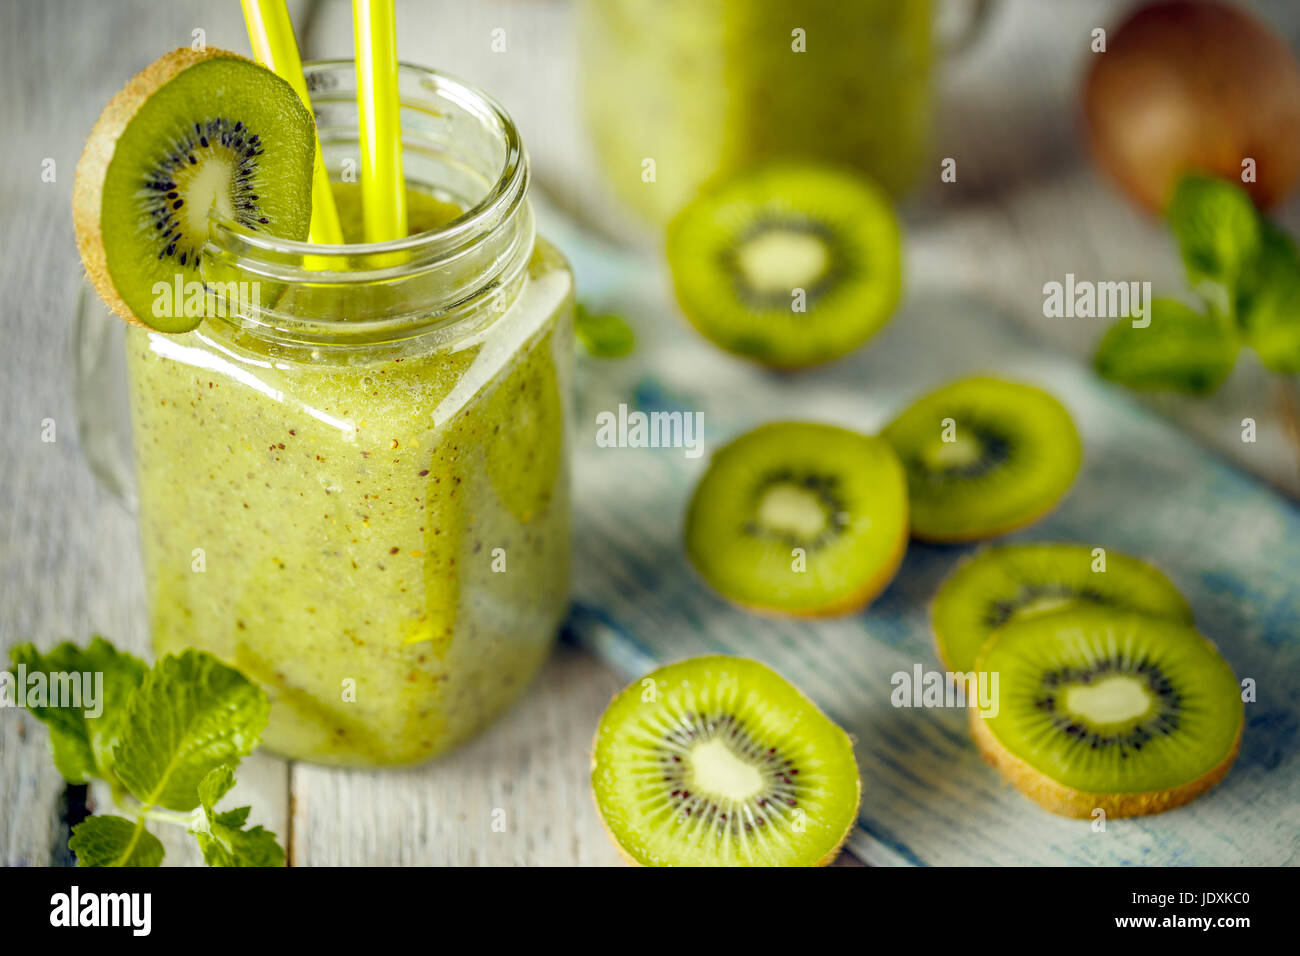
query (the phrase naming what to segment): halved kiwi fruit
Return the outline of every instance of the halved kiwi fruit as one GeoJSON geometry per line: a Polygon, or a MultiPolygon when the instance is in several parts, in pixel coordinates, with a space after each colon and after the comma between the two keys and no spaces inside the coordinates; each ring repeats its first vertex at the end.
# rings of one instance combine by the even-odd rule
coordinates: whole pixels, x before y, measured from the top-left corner
{"type": "Polygon", "coordinates": [[[1086,819],[1098,808],[1113,818],[1158,813],[1189,802],[1223,778],[1238,753],[1244,717],[1239,687],[1231,669],[1212,643],[1185,622],[1091,608],[1074,608],[1014,621],[993,635],[978,657],[977,671],[998,674],[997,712],[988,718],[972,707],[970,719],[975,740],[983,753],[1018,789],[1052,812],[1086,819]]]}
{"type": "Polygon", "coordinates": [[[248,229],[298,241],[307,237],[311,214],[311,187],[315,142],[313,118],[288,83],[251,61],[219,49],[196,51],[184,48],[165,55],[131,80],[110,102],[95,125],[77,167],[74,188],[74,219],[78,245],[88,275],[106,304],[123,319],[163,331],[182,332],[197,326],[203,318],[174,300],[161,299],[156,287],[201,282],[202,250],[208,236],[210,210],[248,229]]]}
{"type": "Polygon", "coordinates": [[[793,615],[825,615],[850,612],[864,606],[893,579],[906,549],[908,522],[907,482],[894,452],[884,440],[830,425],[787,422],[766,424],[733,440],[717,452],[696,488],[687,513],[685,534],[687,555],[706,581],[726,598],[749,608],[793,615]]]}
{"type": "Polygon", "coordinates": [[[680,307],[701,333],[722,348],[770,366],[792,368],[823,362],[847,353],[872,336],[893,315],[901,290],[900,229],[887,196],[875,184],[838,169],[800,163],[764,166],[725,180],[704,191],[672,220],[667,232],[667,257],[680,307]]]}
{"type": "Polygon", "coordinates": [[[602,717],[595,737],[591,780],[598,812],[621,853],[632,863],[657,866],[827,865],[837,855],[856,818],[861,786],[850,737],[796,688],[763,664],[740,658],[707,655],[660,668],[618,693],[602,717]]]}
{"type": "Polygon", "coordinates": [[[1037,387],[990,377],[973,377],[949,383],[917,400],[880,433],[895,448],[907,472],[911,506],[912,536],[931,542],[961,542],[994,536],[1031,523],[1055,506],[1069,488],[1081,464],[1081,441],[1068,411],[1053,397],[1037,387]]]}
{"type": "Polygon", "coordinates": [[[1191,624],[1194,618],[1186,600],[1162,572],[1137,558],[1106,550],[1104,570],[1094,570],[1098,561],[1091,545],[1063,543],[1004,544],[988,548],[958,566],[943,583],[932,604],[932,620],[939,654],[949,672],[966,673],[973,669],[978,653],[993,632],[1011,622],[1071,606],[1091,606],[1123,611],[1135,611],[1191,624]]]}

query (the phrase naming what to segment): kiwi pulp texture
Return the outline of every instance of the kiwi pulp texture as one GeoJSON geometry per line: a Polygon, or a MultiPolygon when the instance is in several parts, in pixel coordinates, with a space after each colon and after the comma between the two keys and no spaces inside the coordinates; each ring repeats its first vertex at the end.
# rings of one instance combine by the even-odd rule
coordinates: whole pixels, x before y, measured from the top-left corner
{"type": "Polygon", "coordinates": [[[829,425],[788,422],[767,424],[742,435],[717,452],[695,490],[686,517],[686,547],[689,558],[709,584],[727,598],[746,607],[795,615],[820,615],[850,612],[866,604],[892,580],[905,552],[908,526],[906,480],[895,455],[886,441],[829,425]]]}
{"type": "Polygon", "coordinates": [[[1243,723],[1243,706],[1235,676],[1213,644],[1184,622],[1090,608],[1072,608],[1012,622],[991,638],[977,659],[976,670],[999,674],[996,714],[986,718],[972,708],[971,725],[979,748],[1018,788],[1052,812],[1086,818],[1098,807],[1111,816],[1132,816],[1160,812],[1186,803],[1221,780],[1237,755],[1243,723]]]}
{"type": "Polygon", "coordinates": [[[594,740],[592,787],[599,813],[616,844],[629,860],[644,865],[825,865],[835,857],[855,820],[861,786],[850,738],[790,683],[762,664],[741,658],[709,655],[662,667],[618,693],[602,717],[594,740]]]}
{"type": "Polygon", "coordinates": [[[901,267],[899,228],[887,196],[872,183],[838,169],[802,164],[768,165],[725,180],[706,190],[675,217],[668,230],[667,255],[679,304],[687,317],[706,337],[724,349],[771,366],[789,368],[811,365],[843,355],[871,337],[892,315],[900,295],[901,267]]]}
{"type": "Polygon", "coordinates": [[[960,542],[994,536],[1032,522],[1052,508],[1067,492],[1081,464],[1081,442],[1070,415],[1054,397],[1036,387],[989,377],[973,377],[952,382],[918,399],[880,433],[896,450],[908,475],[913,537],[931,542],[960,542]]]}
{"type": "Polygon", "coordinates": [[[1192,624],[1192,613],[1184,597],[1159,570],[1135,558],[1112,551],[1105,552],[1105,570],[1093,570],[1097,559],[1090,545],[1063,543],[1007,544],[986,549],[962,564],[945,579],[932,604],[932,618],[939,654],[949,671],[966,673],[973,669],[978,652],[991,635],[1009,622],[1069,606],[1085,605],[1122,611],[1131,610],[1192,624]]]}
{"type": "Polygon", "coordinates": [[[174,302],[171,309],[158,308],[157,284],[201,282],[202,249],[208,237],[210,210],[243,228],[293,240],[306,239],[311,217],[311,181],[315,147],[313,118],[288,83],[251,61],[222,50],[194,51],[186,48],[167,54],[134,78],[109,103],[93,129],[77,169],[74,190],[74,217],[79,248],[90,277],[104,301],[123,318],[166,332],[183,332],[202,321],[174,302]]]}

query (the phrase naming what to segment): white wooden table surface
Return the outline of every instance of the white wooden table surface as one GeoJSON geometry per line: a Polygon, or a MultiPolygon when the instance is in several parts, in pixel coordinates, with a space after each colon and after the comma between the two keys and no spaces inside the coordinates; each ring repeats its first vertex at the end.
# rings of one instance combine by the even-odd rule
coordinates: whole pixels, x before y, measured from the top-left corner
{"type": "MultiPolygon", "coordinates": [[[[96,631],[143,655],[149,651],[135,528],[128,512],[95,483],[78,445],[71,376],[72,321],[80,279],[70,217],[71,176],[86,133],[111,93],[153,58],[205,31],[207,44],[248,51],[237,0],[5,0],[0,15],[0,481],[0,657],[15,643],[83,640],[96,631]],[[56,182],[41,181],[45,159],[56,161],[56,182]],[[45,419],[55,422],[56,442],[41,441],[45,419]]],[[[1081,158],[1074,97],[1091,27],[1113,23],[1118,3],[1100,0],[1006,0],[983,43],[946,71],[939,154],[959,158],[959,184],[934,189],[909,208],[911,274],[994,300],[1025,320],[1030,331],[1083,354],[1102,331],[1098,323],[1049,321],[1041,318],[1042,283],[1069,273],[1099,279],[1150,278],[1158,290],[1178,288],[1177,262],[1161,229],[1126,207],[1081,158]]],[[[390,774],[329,770],[258,756],[244,763],[235,798],[254,805],[253,820],[278,832],[294,864],[612,864],[618,861],[595,816],[586,784],[588,745],[598,715],[620,683],[602,664],[571,648],[561,648],[528,696],[494,727],[451,757],[422,768],[390,774]],[[505,809],[506,832],[493,832],[493,812],[505,809]]],[[[441,67],[486,88],[509,106],[524,132],[543,190],[565,207],[601,211],[575,101],[571,11],[566,0],[399,0],[399,53],[404,60],[441,67]],[[507,52],[491,53],[491,30],[506,29],[507,52]]],[[[45,865],[58,858],[63,784],[49,758],[45,731],[23,711],[0,711],[0,861],[7,865],[45,865]]],[[[1206,403],[1157,402],[1221,449],[1296,494],[1300,486],[1269,392],[1258,370],[1245,363],[1220,396],[1206,403]],[[1247,414],[1260,420],[1260,443],[1242,450],[1234,423],[1247,414]]],[[[290,3],[308,56],[347,56],[351,49],[350,3],[290,3]]],[[[1256,4],[1298,46],[1300,16],[1282,0],[1256,4]]],[[[199,861],[188,835],[167,839],[169,865],[199,861]]],[[[1284,215],[1293,230],[1300,222],[1294,201],[1284,215]]]]}

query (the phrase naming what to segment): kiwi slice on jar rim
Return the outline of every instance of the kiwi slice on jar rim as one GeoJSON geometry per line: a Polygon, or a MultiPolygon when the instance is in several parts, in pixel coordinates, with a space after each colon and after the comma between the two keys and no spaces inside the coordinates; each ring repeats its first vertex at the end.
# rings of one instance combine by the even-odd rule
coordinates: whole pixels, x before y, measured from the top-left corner
{"type": "Polygon", "coordinates": [[[1012,622],[989,638],[976,663],[977,671],[997,674],[996,711],[986,718],[977,708],[970,709],[971,730],[981,751],[1017,788],[1051,812],[1085,819],[1099,808],[1112,818],[1158,813],[1185,804],[1223,779],[1238,754],[1244,718],[1240,689],[1232,670],[1212,643],[1185,622],[1094,608],[1072,608],[1012,622]]]}
{"type": "Polygon", "coordinates": [[[838,358],[865,342],[887,322],[898,304],[901,285],[901,248],[899,226],[888,197],[875,184],[851,173],[820,165],[787,163],[763,166],[717,182],[680,211],[668,227],[666,251],[676,295],[684,314],[702,334],[723,349],[775,368],[797,368],[838,358]]]}
{"type": "Polygon", "coordinates": [[[211,212],[243,228],[291,240],[306,239],[311,219],[311,180],[316,144],[313,118],[288,83],[254,62],[224,50],[184,48],[165,55],[136,76],[114,96],[94,126],[77,167],[74,186],[74,222],[79,250],[89,278],[107,305],[122,318],[164,332],[182,332],[198,326],[204,315],[158,292],[159,285],[187,290],[203,282],[204,251],[211,212]]]}
{"type": "Polygon", "coordinates": [[[908,538],[908,505],[905,475],[893,451],[884,440],[825,424],[788,422],[767,424],[738,437],[717,452],[696,487],[686,515],[685,541],[688,557],[705,580],[724,597],[746,608],[782,614],[810,616],[841,614],[863,607],[890,583],[902,561],[908,538]]]}
{"type": "Polygon", "coordinates": [[[1192,612],[1185,598],[1160,570],[1136,558],[1107,549],[1103,557],[1094,554],[1093,545],[1066,543],[1033,543],[990,546],[962,563],[944,581],[932,602],[931,615],[939,655],[949,671],[969,673],[982,646],[995,631],[1008,623],[1072,606],[1087,606],[1139,612],[1192,624],[1192,612]]]}
{"type": "Polygon", "coordinates": [[[616,696],[602,717],[594,740],[591,782],[599,815],[624,858],[646,866],[823,866],[834,859],[855,822],[861,785],[850,737],[789,682],[761,663],[737,657],[705,656],[668,665],[631,684],[616,696]]]}
{"type": "Polygon", "coordinates": [[[897,452],[907,472],[913,537],[930,542],[961,542],[995,536],[1029,524],[1053,508],[1067,493],[1081,465],[1082,449],[1078,432],[1067,410],[1057,399],[1037,387],[990,377],[971,377],[947,384],[919,399],[880,432],[897,452]]]}

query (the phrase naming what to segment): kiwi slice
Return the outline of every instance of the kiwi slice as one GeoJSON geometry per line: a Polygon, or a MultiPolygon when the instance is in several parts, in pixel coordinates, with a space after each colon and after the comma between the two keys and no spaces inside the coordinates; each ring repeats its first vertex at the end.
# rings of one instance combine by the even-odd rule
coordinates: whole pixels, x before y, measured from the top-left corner
{"type": "Polygon", "coordinates": [[[1162,572],[1139,559],[1108,550],[1105,556],[1105,570],[1094,570],[1093,546],[1067,543],[1006,544],[986,549],[963,563],[948,576],[935,597],[931,611],[939,655],[950,672],[969,673],[982,646],[995,631],[1011,621],[1077,605],[1134,611],[1191,624],[1194,618],[1186,600],[1162,572]]]}
{"type": "Polygon", "coordinates": [[[592,786],[599,814],[621,852],[630,862],[652,866],[825,865],[836,856],[856,818],[861,786],[850,737],[790,683],[764,665],[748,659],[706,655],[660,668],[618,693],[602,717],[593,743],[592,786]]]}
{"type": "Polygon", "coordinates": [[[888,198],[876,185],[849,173],[821,166],[784,164],[760,167],[706,190],[676,216],[667,229],[667,256],[679,304],[689,320],[709,339],[726,350],[774,367],[794,368],[826,361],[847,353],[871,337],[890,317],[898,302],[901,283],[900,230],[888,198]]]}
{"type": "Polygon", "coordinates": [[[994,536],[1031,523],[1055,506],[1071,485],[1081,463],[1081,442],[1069,413],[1054,397],[1036,387],[989,377],[973,377],[949,383],[917,400],[881,432],[895,448],[907,472],[911,506],[912,536],[931,542],[959,542],[994,536]]]}
{"type": "Polygon", "coordinates": [[[893,579],[906,549],[908,522],[906,477],[891,447],[882,440],[830,425],[789,422],[767,424],[738,437],[718,451],[695,489],[686,517],[685,539],[688,556],[705,580],[726,598],[749,608],[787,614],[812,616],[845,613],[863,607],[893,579]]]}
{"type": "Polygon", "coordinates": [[[89,277],[108,306],[121,317],[164,332],[180,332],[196,327],[203,319],[175,303],[163,309],[155,285],[200,282],[210,210],[244,228],[294,240],[306,239],[311,218],[311,183],[315,146],[314,120],[288,83],[251,61],[219,49],[196,51],[184,48],[165,55],[131,80],[110,102],[94,126],[76,170],[74,189],[74,221],[79,249],[89,277]]]}
{"type": "Polygon", "coordinates": [[[970,718],[975,739],[983,754],[1021,791],[1052,812],[1075,817],[1089,817],[1097,807],[1113,818],[1158,813],[1186,803],[1222,780],[1238,752],[1243,724],[1243,706],[1236,678],[1213,644],[1185,622],[1078,606],[1012,622],[991,637],[977,659],[978,671],[998,674],[997,712],[986,718],[973,707],[970,718]]]}

